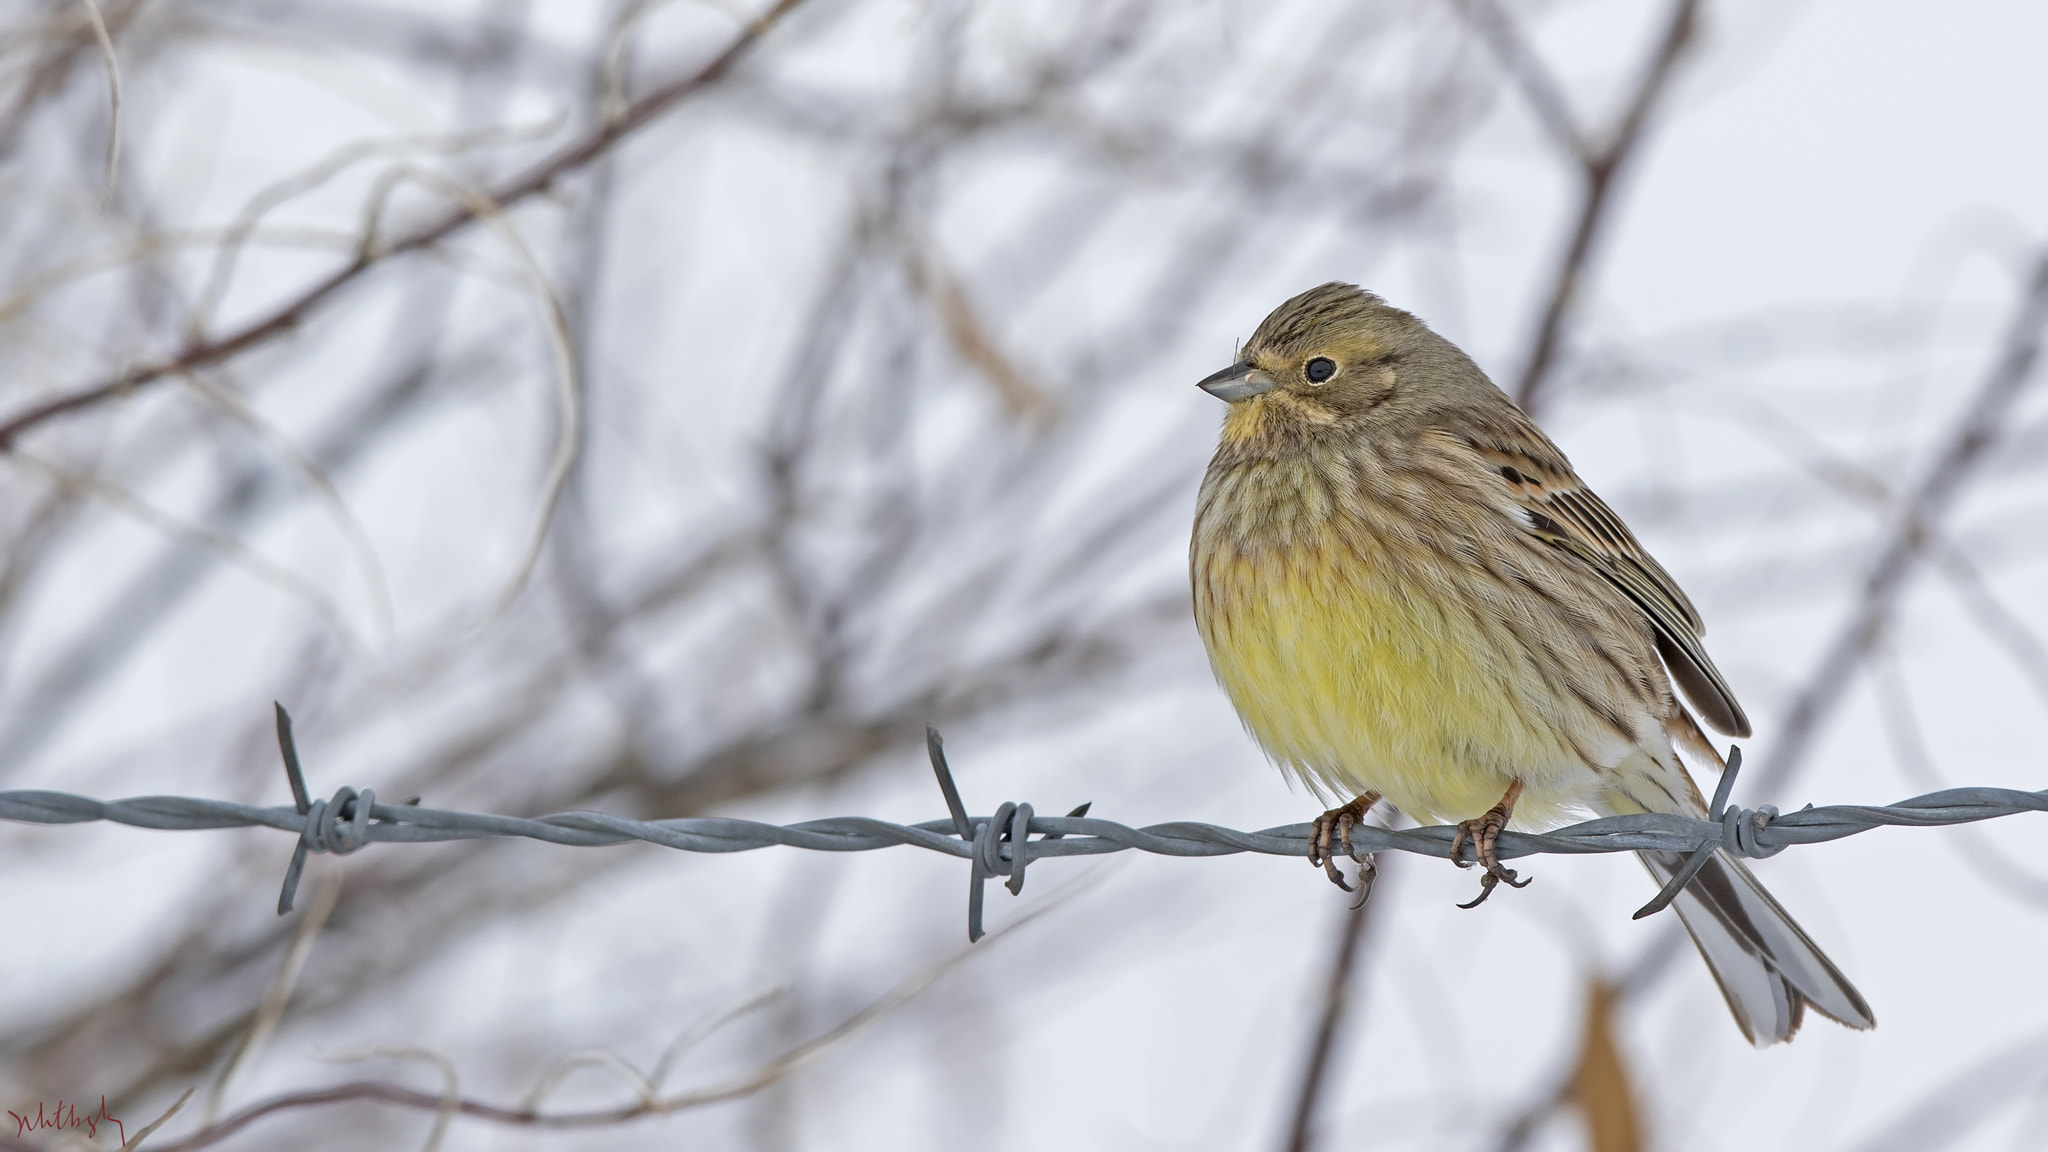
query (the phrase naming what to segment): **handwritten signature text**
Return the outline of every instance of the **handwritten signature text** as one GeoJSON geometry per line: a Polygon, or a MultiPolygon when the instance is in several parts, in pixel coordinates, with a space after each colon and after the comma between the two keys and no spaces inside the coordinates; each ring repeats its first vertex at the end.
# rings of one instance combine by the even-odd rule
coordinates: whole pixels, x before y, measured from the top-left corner
{"type": "Polygon", "coordinates": [[[80,1113],[75,1106],[61,1099],[56,1102],[54,1109],[46,1111],[46,1104],[38,1102],[32,1115],[7,1109],[7,1115],[16,1123],[18,1137],[30,1131],[64,1128],[85,1130],[88,1139],[96,1138],[98,1125],[103,1122],[110,1124],[119,1133],[122,1143],[126,1144],[125,1127],[122,1122],[108,1113],[104,1096],[101,1096],[98,1112],[80,1113]]]}

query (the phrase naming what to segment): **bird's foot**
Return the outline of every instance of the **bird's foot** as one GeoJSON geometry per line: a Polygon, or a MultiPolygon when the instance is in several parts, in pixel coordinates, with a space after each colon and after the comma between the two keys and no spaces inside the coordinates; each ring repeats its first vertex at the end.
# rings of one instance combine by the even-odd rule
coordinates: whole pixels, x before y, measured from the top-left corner
{"type": "Polygon", "coordinates": [[[1464,909],[1476,908],[1488,898],[1499,883],[1504,882],[1514,888],[1526,887],[1530,881],[1520,879],[1517,872],[1502,865],[1495,854],[1498,837],[1508,822],[1523,786],[1518,780],[1511,785],[1501,801],[1478,818],[1461,822],[1456,827],[1449,851],[1450,858],[1461,868],[1471,867],[1475,862],[1485,868],[1479,895],[1468,903],[1457,905],[1464,909]],[[1473,846],[1475,861],[1462,858],[1462,848],[1469,838],[1473,846]]]}
{"type": "Polygon", "coordinates": [[[1336,862],[1340,854],[1348,856],[1361,864],[1360,883],[1369,892],[1370,880],[1377,868],[1371,853],[1359,855],[1351,844],[1350,833],[1352,828],[1361,824],[1371,809],[1381,798],[1380,794],[1368,791],[1347,804],[1325,812],[1312,823],[1308,851],[1309,862],[1322,866],[1331,881],[1346,892],[1354,890],[1344,878],[1336,862]]]}

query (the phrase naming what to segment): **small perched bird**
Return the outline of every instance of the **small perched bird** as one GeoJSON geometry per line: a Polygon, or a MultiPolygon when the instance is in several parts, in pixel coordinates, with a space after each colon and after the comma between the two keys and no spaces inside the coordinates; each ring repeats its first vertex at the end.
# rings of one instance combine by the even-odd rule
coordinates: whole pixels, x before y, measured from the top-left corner
{"type": "MultiPolygon", "coordinates": [[[[1692,603],[1611,509],[1578,479],[1562,451],[1462,352],[1415,317],[1350,284],[1328,283],[1286,301],[1260,324],[1236,363],[1199,383],[1230,406],[1199,497],[1190,561],[1195,616],[1215,674],[1257,742],[1319,795],[1354,799],[1316,820],[1309,857],[1347,888],[1334,858],[1351,852],[1349,833],[1382,798],[1417,818],[1459,822],[1453,859],[1467,840],[1484,872],[1478,904],[1500,883],[1527,884],[1495,857],[1496,838],[1508,824],[1543,826],[1574,812],[1708,814],[1675,746],[1720,765],[1719,755],[1673,691],[1674,680],[1703,721],[1724,734],[1748,736],[1750,722],[1699,641],[1704,627],[1692,603]]],[[[1745,1035],[1759,1047],[1791,1038],[1808,1006],[1854,1029],[1875,1025],[1866,1001],[1737,858],[1717,853],[1674,902],[1745,1035]]],[[[1684,854],[1640,854],[1660,882],[1685,864],[1684,854]]]]}

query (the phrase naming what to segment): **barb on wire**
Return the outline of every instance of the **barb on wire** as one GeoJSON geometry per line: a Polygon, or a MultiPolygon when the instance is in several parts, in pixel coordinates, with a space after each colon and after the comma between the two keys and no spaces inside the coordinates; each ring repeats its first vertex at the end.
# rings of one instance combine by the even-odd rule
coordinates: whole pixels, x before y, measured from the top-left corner
{"type": "Polygon", "coordinates": [[[1678,869],[1654,898],[1633,914],[1632,919],[1642,919],[1666,908],[1701,870],[1716,851],[1724,847],[1741,856],[1764,858],[1783,850],[1783,844],[1766,849],[1757,844],[1756,836],[1779,812],[1775,806],[1765,805],[1758,809],[1728,809],[1727,803],[1742,763],[1741,749],[1732,745],[1710,806],[1708,822],[1723,826],[1720,840],[1703,839],[1682,867],[1678,869]]]}
{"type": "MultiPolygon", "coordinates": [[[[1028,857],[1028,834],[1032,829],[1032,805],[1005,802],[988,821],[974,822],[967,814],[944,753],[942,737],[934,727],[926,725],[926,740],[929,757],[955,828],[962,840],[973,844],[969,896],[968,929],[970,942],[977,942],[984,936],[982,915],[985,880],[998,875],[1010,875],[1006,886],[1014,896],[1021,894],[1028,857]],[[1011,856],[1005,861],[998,852],[1003,843],[1011,844],[1011,856]]],[[[1069,812],[1067,819],[1085,817],[1093,802],[1084,802],[1069,812]]],[[[1040,843],[1063,839],[1065,832],[1043,832],[1040,843]]]]}
{"type": "MultiPolygon", "coordinates": [[[[285,808],[181,796],[150,796],[108,801],[48,790],[0,791],[0,821],[70,825],[101,820],[166,831],[268,826],[298,835],[279,908],[289,911],[306,853],[346,854],[376,842],[431,842],[493,837],[522,837],[568,846],[597,847],[642,842],[690,852],[731,853],[781,845],[818,851],[851,852],[909,845],[971,861],[969,939],[979,939],[984,881],[1006,875],[1011,892],[1020,893],[1029,860],[1138,850],[1167,856],[1202,857],[1247,853],[1307,857],[1312,825],[1300,823],[1247,832],[1193,821],[1134,827],[1087,816],[1085,803],[1065,817],[1037,816],[1029,804],[1002,803],[990,817],[970,817],[952,780],[938,732],[928,729],[928,749],[950,816],[910,826],[864,817],[834,817],[781,826],[722,816],[640,821],[589,810],[526,818],[425,808],[416,796],[397,806],[378,803],[373,790],[342,786],[330,801],[309,799],[287,714],[278,707],[280,747],[295,804],[285,808]]],[[[1716,849],[1746,858],[1765,858],[1793,845],[1827,842],[1886,826],[1929,827],[1975,822],[2025,812],[2048,812],[2048,793],[1976,786],[1947,789],[1884,806],[1836,805],[1779,814],[1774,807],[1734,808],[1727,803],[1741,763],[1739,749],[1732,749],[1708,820],[1659,813],[1597,818],[1544,833],[1502,832],[1495,851],[1502,860],[1537,854],[1582,854],[1648,850],[1690,853],[1699,864],[1716,849]]],[[[1396,850],[1449,859],[1455,827],[1390,828],[1362,825],[1351,830],[1359,851],[1396,850]]],[[[1691,862],[1638,917],[1660,910],[1696,867],[1691,862]]]]}
{"type": "MultiPolygon", "coordinates": [[[[278,915],[291,912],[306,859],[310,851],[346,855],[368,842],[367,829],[375,803],[375,790],[341,787],[331,801],[311,801],[303,776],[289,714],[280,703],[274,702],[276,726],[281,756],[297,812],[304,819],[300,842],[295,846],[279,896],[278,915]]],[[[408,806],[418,805],[420,797],[412,797],[403,802],[408,806]]]]}

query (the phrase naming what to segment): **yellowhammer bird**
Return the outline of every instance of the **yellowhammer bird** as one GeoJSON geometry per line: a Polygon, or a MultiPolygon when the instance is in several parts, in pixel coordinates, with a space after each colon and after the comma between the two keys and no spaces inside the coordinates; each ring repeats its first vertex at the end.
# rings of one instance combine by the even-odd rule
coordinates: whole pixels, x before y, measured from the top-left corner
{"type": "MultiPolygon", "coordinates": [[[[1420,819],[1456,820],[1485,870],[1480,898],[1517,877],[1494,856],[1503,826],[1552,823],[1572,812],[1708,814],[1705,802],[1675,752],[1674,742],[1719,765],[1720,757],[1671,689],[1673,680],[1709,726],[1747,737],[1750,723],[1701,645],[1702,621],[1686,596],[1538,427],[1461,351],[1411,315],[1350,284],[1328,283],[1285,302],[1261,323],[1235,364],[1200,383],[1231,406],[1201,489],[1190,554],[1195,615],[1215,673],[1256,741],[1320,795],[1358,797],[1317,820],[1310,856],[1343,886],[1333,858],[1350,851],[1349,832],[1382,797],[1420,819]]],[[[1864,999],[1737,858],[1718,853],[1674,902],[1745,1035],[1759,1047],[1791,1038],[1807,1005],[1854,1029],[1875,1024],[1864,999]]],[[[1641,853],[1653,874],[1666,881],[1686,859],[1682,853],[1641,853]]]]}

